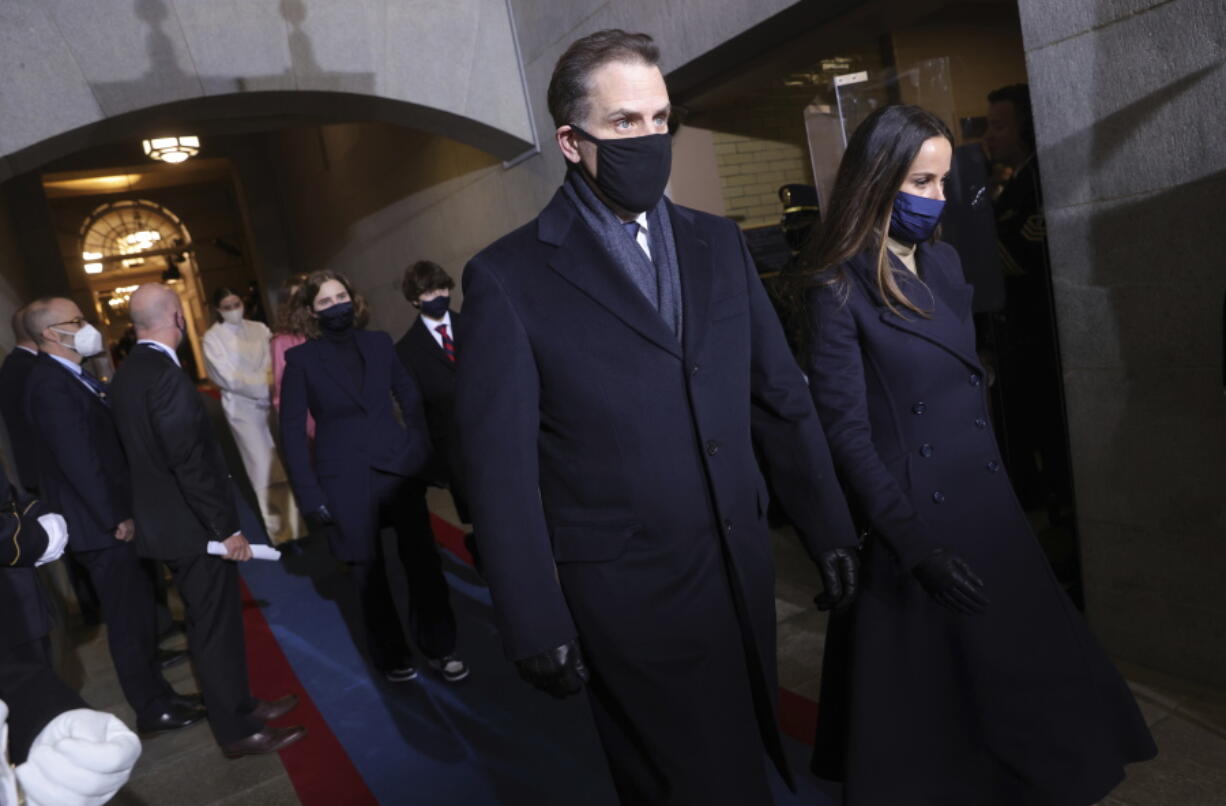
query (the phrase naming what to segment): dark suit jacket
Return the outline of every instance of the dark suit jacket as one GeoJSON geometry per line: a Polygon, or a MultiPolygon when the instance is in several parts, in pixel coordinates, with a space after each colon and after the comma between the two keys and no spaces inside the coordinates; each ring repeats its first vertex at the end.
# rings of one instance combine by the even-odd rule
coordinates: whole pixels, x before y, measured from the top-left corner
{"type": "Polygon", "coordinates": [[[0,369],[0,413],[8,432],[14,456],[15,472],[19,478],[14,480],[27,489],[34,490],[37,484],[37,458],[36,443],[25,417],[24,398],[28,377],[37,357],[16,346],[5,359],[0,369]]]}
{"type": "MultiPolygon", "coordinates": [[[[420,315],[396,345],[396,351],[402,363],[413,376],[422,394],[425,417],[438,465],[439,476],[445,480],[455,477],[458,457],[453,455],[455,391],[457,364],[448,359],[444,351],[432,335],[425,319],[420,315]]],[[[453,310],[450,314],[451,326],[449,336],[459,345],[457,334],[462,330],[462,317],[453,310]]]]}
{"type": "Polygon", "coordinates": [[[134,516],[139,526],[135,543],[142,556],[166,560],[179,559],[205,553],[207,540],[225,540],[239,529],[229,473],[195,385],[167,354],[151,346],[138,344],[120,367],[110,388],[112,410],[129,463],[134,516]]]}
{"type": "MultiPolygon", "coordinates": [[[[698,658],[711,641],[743,658],[742,642],[759,664],[754,693],[764,742],[783,770],[773,704],[775,695],[775,597],[765,486],[752,445],[759,439],[781,498],[809,549],[854,545],[856,538],[812,401],[735,223],[670,204],[684,303],[684,331],[680,342],[619,266],[612,264],[561,191],[537,219],[496,242],[474,258],[464,270],[465,328],[459,349],[456,425],[474,524],[508,656],[523,659],[580,636],[589,655],[614,657],[638,670],[627,675],[605,666],[606,684],[632,699],[638,683],[666,666],[684,678],[684,666],[668,666],[684,646],[698,658]],[[729,622],[712,614],[732,613],[739,617],[729,622]],[[764,414],[751,424],[753,406],[764,414]]],[[[647,710],[627,717],[649,732],[654,718],[647,710]]],[[[686,697],[710,696],[694,687],[686,697]]]]}
{"type": "Polygon", "coordinates": [[[40,354],[31,370],[26,397],[26,415],[38,444],[38,481],[41,494],[52,510],[63,515],[68,523],[71,549],[75,551],[92,551],[115,546],[114,530],[117,525],[131,517],[131,495],[128,465],[109,406],[64,367],[47,354],[40,354]]]}
{"type": "Polygon", "coordinates": [[[333,552],[345,561],[365,561],[373,558],[378,532],[377,503],[370,490],[371,470],[407,477],[423,477],[432,459],[419,388],[396,356],[390,337],[385,332],[356,330],[353,334],[365,365],[362,388],[355,388],[342,367],[335,365],[333,346],[322,339],[310,340],[286,352],[286,366],[282,379],[280,425],[283,449],[291,481],[302,512],[313,513],[325,504],[336,522],[332,544],[333,552]],[[316,423],[313,456],[306,430],[306,418],[308,411],[316,423]],[[400,408],[405,425],[398,422],[393,405],[393,395],[400,408]]]}
{"type": "MultiPolygon", "coordinates": [[[[32,535],[32,540],[22,540],[19,533],[16,543],[11,533],[5,532],[7,538],[0,546],[0,655],[5,649],[48,636],[51,629],[51,607],[33,565],[45,553],[47,541],[45,534],[32,535]]],[[[4,469],[0,465],[0,512],[11,513],[18,504],[15,492],[11,487],[4,469]]],[[[6,518],[11,521],[12,516],[5,514],[6,518]]]]}

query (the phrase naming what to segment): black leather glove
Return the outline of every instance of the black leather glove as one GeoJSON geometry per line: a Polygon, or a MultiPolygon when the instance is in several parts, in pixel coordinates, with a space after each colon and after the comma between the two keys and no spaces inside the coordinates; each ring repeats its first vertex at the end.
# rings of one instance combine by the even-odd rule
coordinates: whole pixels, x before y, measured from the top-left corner
{"type": "Polygon", "coordinates": [[[589,678],[589,674],[576,641],[571,641],[549,651],[514,662],[522,678],[536,688],[560,699],[580,693],[589,678]]]}
{"type": "Polygon", "coordinates": [[[858,593],[860,560],[856,549],[841,547],[823,551],[818,557],[818,567],[825,590],[814,599],[819,611],[835,610],[842,611],[851,605],[858,593]]]}
{"type": "Polygon", "coordinates": [[[305,515],[306,520],[310,523],[312,527],[320,527],[332,525],[334,520],[326,505],[321,504],[315,511],[305,515]]]}
{"type": "Polygon", "coordinates": [[[989,601],[983,592],[985,585],[965,560],[954,552],[939,547],[911,571],[927,593],[939,603],[958,613],[966,615],[978,615],[986,611],[989,601]]]}

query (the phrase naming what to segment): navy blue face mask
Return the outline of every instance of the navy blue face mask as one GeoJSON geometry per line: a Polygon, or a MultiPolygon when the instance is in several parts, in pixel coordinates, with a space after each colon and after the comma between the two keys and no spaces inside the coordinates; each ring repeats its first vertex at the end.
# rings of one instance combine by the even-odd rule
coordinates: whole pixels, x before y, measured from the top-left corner
{"type": "Polygon", "coordinates": [[[907,243],[920,243],[931,238],[941,219],[945,202],[899,191],[894,200],[889,232],[894,239],[907,243]]]}
{"type": "Polygon", "coordinates": [[[353,302],[341,302],[316,312],[321,329],[334,333],[342,333],[349,329],[353,326],[355,317],[353,302]]]}
{"type": "Polygon", "coordinates": [[[445,295],[426,300],[420,301],[420,308],[423,314],[432,319],[440,319],[449,311],[449,295],[445,295]]]}

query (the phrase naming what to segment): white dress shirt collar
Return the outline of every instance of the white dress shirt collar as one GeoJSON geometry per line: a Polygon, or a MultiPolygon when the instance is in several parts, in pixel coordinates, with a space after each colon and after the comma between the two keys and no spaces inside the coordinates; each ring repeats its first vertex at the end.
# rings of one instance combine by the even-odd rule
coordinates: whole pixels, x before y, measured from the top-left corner
{"type": "Polygon", "coordinates": [[[175,351],[167,345],[156,340],[150,339],[140,339],[136,344],[147,344],[158,349],[170,357],[176,365],[181,367],[181,364],[175,351]]]}
{"type": "Polygon", "coordinates": [[[79,364],[63,357],[53,354],[47,353],[48,356],[62,365],[79,377],[82,373],[82,366],[79,364]]]}
{"type": "Polygon", "coordinates": [[[421,318],[426,327],[440,348],[443,346],[442,336],[437,329],[441,325],[447,328],[448,337],[454,341],[455,335],[451,321],[450,313],[448,310],[441,319],[437,320],[428,317],[423,314],[421,318]]]}

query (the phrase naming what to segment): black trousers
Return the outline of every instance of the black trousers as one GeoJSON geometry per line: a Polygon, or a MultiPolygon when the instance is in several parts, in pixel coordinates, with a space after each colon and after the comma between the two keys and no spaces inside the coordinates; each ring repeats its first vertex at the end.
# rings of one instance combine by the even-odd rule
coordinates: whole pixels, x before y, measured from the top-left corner
{"type": "Polygon", "coordinates": [[[8,705],[9,761],[15,765],[25,761],[32,742],[51,719],[68,710],[89,707],[79,695],[56,675],[52,664],[49,639],[44,637],[0,650],[0,699],[8,705]]]}
{"type": "Polygon", "coordinates": [[[153,584],[132,544],[115,541],[115,545],[99,550],[73,553],[74,559],[87,573],[100,602],[102,619],[107,628],[109,650],[124,696],[138,717],[154,717],[164,711],[175,692],[165,679],[157,658],[157,616],[153,584]]]}
{"type": "Polygon", "coordinates": [[[257,702],[250,694],[238,573],[235,563],[204,554],[167,562],[186,608],[187,639],[211,728],[218,743],[224,745],[237,741],[263,729],[264,723],[250,715],[257,702]]]}
{"type": "MultiPolygon", "coordinates": [[[[397,550],[408,582],[410,629],[419,648],[429,658],[440,658],[454,652],[456,641],[456,621],[450,605],[449,589],[442,571],[441,559],[435,545],[425,500],[425,485],[418,481],[372,470],[371,488],[379,501],[380,523],[389,525],[395,530],[397,550]]],[[[362,608],[371,660],[380,669],[387,670],[408,663],[412,654],[399,618],[390,589],[381,538],[376,536],[376,558],[370,562],[349,564],[362,608]]]]}

